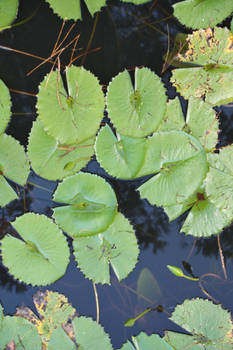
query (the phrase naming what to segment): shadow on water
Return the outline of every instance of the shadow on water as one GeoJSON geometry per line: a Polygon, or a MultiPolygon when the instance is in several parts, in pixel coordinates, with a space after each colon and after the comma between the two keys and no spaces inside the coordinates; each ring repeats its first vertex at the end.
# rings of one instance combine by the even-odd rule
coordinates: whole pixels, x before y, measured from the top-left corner
{"type": "MultiPolygon", "coordinates": [[[[164,329],[179,329],[167,319],[175,305],[188,298],[205,296],[196,282],[178,279],[167,270],[166,264],[182,266],[182,260],[191,264],[194,275],[199,276],[210,273],[219,275],[221,278],[206,276],[203,283],[206,290],[227,309],[233,311],[232,293],[233,289],[233,226],[227,227],[221,235],[221,241],[229,279],[224,281],[216,237],[194,241],[193,237],[179,233],[185,215],[170,223],[162,208],[152,206],[145,200],[140,199],[137,187],[146,179],[140,179],[133,181],[124,181],[113,179],[101,169],[96,161],[92,159],[84,170],[104,177],[112,186],[116,193],[120,210],[134,226],[141,250],[139,261],[134,271],[120,284],[112,273],[112,286],[97,285],[100,302],[100,321],[111,336],[114,347],[119,347],[126,338],[143,330],[149,333],[156,332],[162,334],[164,329]],[[149,269],[154,278],[151,299],[146,301],[136,295],[137,283],[141,271],[145,268],[149,269]],[[159,304],[163,305],[165,312],[152,312],[136,322],[133,328],[123,327],[125,321],[143,311],[145,307],[159,304]]],[[[100,49],[85,56],[85,67],[97,75],[104,86],[119,72],[125,69],[133,70],[135,66],[147,66],[160,76],[163,66],[163,55],[167,54],[168,32],[171,40],[170,46],[176,33],[185,31],[173,18],[171,5],[177,1],[152,1],[144,6],[136,6],[115,1],[109,1],[109,6],[100,12],[91,48],[100,49]]],[[[0,33],[0,44],[45,57],[49,57],[62,23],[45,2],[37,0],[29,1],[20,1],[18,20],[25,18],[37,9],[35,14],[31,20],[23,25],[0,33]]],[[[30,211],[51,216],[53,206],[52,195],[58,183],[43,179],[31,172],[28,184],[24,190],[18,189],[20,193],[19,199],[12,202],[0,211],[0,230],[2,236],[11,230],[9,223],[25,212],[30,211]]],[[[38,64],[37,59],[15,53],[1,50],[0,55],[0,76],[9,88],[34,94],[38,93],[38,85],[51,68],[51,64],[45,64],[28,77],[26,73],[38,64]]],[[[91,282],[83,277],[82,273],[77,268],[72,256],[65,276],[47,288],[65,294],[80,314],[95,316],[95,300],[91,282]]],[[[7,131],[26,146],[28,134],[36,117],[35,96],[11,92],[12,102],[12,118],[7,131]]],[[[6,313],[14,313],[16,306],[24,304],[32,308],[32,296],[38,288],[21,284],[8,275],[5,267],[0,268],[0,298],[6,313]]],[[[78,45],[80,54],[85,52],[97,14],[93,19],[87,12],[86,7],[82,1],[83,21],[77,24],[69,39],[80,33],[80,39],[78,45]]],[[[220,116],[220,143],[226,144],[232,143],[233,112],[231,108],[225,107],[220,116]]],[[[175,97],[175,90],[169,85],[170,69],[162,75],[169,97],[175,97]]],[[[68,49],[61,57],[61,65],[67,65],[71,56],[68,49]]],[[[71,21],[67,21],[65,28],[69,28],[71,21]]],[[[81,64],[84,58],[80,58],[76,64],[81,64]]]]}

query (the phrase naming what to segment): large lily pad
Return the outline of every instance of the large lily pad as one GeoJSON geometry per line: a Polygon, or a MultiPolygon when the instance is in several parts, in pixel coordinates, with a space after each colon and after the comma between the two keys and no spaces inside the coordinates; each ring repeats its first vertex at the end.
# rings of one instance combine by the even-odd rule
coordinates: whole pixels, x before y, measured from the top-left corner
{"type": "MultiPolygon", "coordinates": [[[[0,134],[2,134],[5,130],[9,122],[11,113],[11,103],[10,94],[8,89],[1,79],[0,81],[0,134]]],[[[1,13],[1,8],[0,10],[0,15],[1,13]]]]}
{"type": "Polygon", "coordinates": [[[0,191],[0,206],[4,206],[17,197],[16,193],[12,189],[5,179],[5,177],[23,186],[26,182],[30,170],[28,161],[25,154],[23,147],[12,137],[3,133],[0,137],[0,191]]]}
{"type": "Polygon", "coordinates": [[[59,79],[59,73],[55,71],[46,76],[40,86],[37,105],[38,113],[38,117],[41,121],[46,132],[54,138],[61,144],[68,144],[66,145],[81,143],[95,135],[99,127],[100,122],[103,117],[104,103],[104,97],[97,78],[90,72],[81,67],[72,66],[66,69],[66,74],[68,89],[68,96],[63,85],[61,77],[59,79]]]}
{"type": "Polygon", "coordinates": [[[47,134],[43,128],[42,123],[38,120],[33,123],[33,125],[29,139],[28,150],[28,154],[33,170],[40,176],[50,180],[62,179],[68,176],[76,173],[87,164],[94,152],[94,138],[91,138],[79,144],[66,145],[62,145],[51,136],[47,134]]]}
{"type": "Polygon", "coordinates": [[[210,168],[206,180],[206,190],[208,197],[213,204],[222,211],[224,215],[233,220],[233,161],[232,163],[233,155],[233,146],[231,145],[220,150],[219,154],[208,154],[208,161],[210,164],[210,168]]]}
{"type": "Polygon", "coordinates": [[[9,235],[8,235],[3,238],[1,247],[3,264],[9,269],[9,273],[19,280],[32,285],[44,285],[49,284],[57,280],[65,273],[69,260],[69,249],[65,238],[61,231],[53,222],[52,220],[43,215],[28,213],[18,218],[12,224],[23,239],[19,239],[9,235]]]}
{"type": "Polygon", "coordinates": [[[145,154],[146,150],[146,138],[134,138],[125,136],[118,134],[115,136],[110,127],[107,125],[101,129],[97,137],[95,147],[97,160],[104,169],[111,175],[119,178],[126,179],[131,179],[136,177],[144,161],[145,154]]]}
{"type": "Polygon", "coordinates": [[[217,24],[221,22],[233,12],[233,4],[231,0],[186,0],[173,5],[174,9],[174,16],[178,18],[179,21],[187,27],[191,27],[194,29],[213,27],[217,24]]]}
{"type": "Polygon", "coordinates": [[[79,267],[86,277],[92,280],[96,283],[105,283],[110,284],[110,264],[119,281],[126,278],[136,265],[137,259],[139,252],[135,235],[133,229],[126,218],[122,214],[118,213],[113,223],[109,226],[107,230],[100,234],[90,237],[84,237],[76,238],[73,243],[75,258],[79,267]]]}
{"type": "Polygon", "coordinates": [[[176,131],[166,132],[156,133],[150,138],[144,166],[141,171],[142,175],[146,175],[148,173],[159,173],[139,187],[139,189],[142,198],[147,198],[150,203],[160,206],[166,206],[179,204],[186,201],[200,186],[203,181],[207,171],[207,165],[205,152],[198,141],[193,137],[183,132],[176,131]]]}
{"type": "Polygon", "coordinates": [[[107,96],[107,108],[109,116],[117,129],[117,131],[123,135],[131,137],[141,137],[149,135],[157,129],[165,111],[166,107],[166,99],[165,90],[161,81],[160,78],[147,68],[137,69],[136,67],[135,72],[135,83],[133,87],[129,73],[126,71],[119,73],[109,84],[107,96]]]}
{"type": "MultiPolygon", "coordinates": [[[[48,2],[55,13],[62,18],[67,19],[73,19],[75,20],[82,19],[81,12],[81,7],[80,0],[72,0],[67,3],[61,0],[45,0],[48,2]]],[[[105,5],[106,1],[107,0],[100,0],[96,1],[90,0],[85,0],[85,2],[91,15],[93,16],[93,14],[101,9],[101,7],[105,5]]]]}
{"type": "Polygon", "coordinates": [[[219,105],[231,102],[233,101],[232,87],[233,66],[232,33],[226,28],[215,28],[214,31],[209,28],[205,30],[201,29],[188,36],[188,50],[184,53],[177,55],[177,59],[184,63],[191,63],[198,66],[196,67],[173,70],[172,82],[179,92],[187,99],[192,96],[205,99],[205,101],[213,105],[219,105]]]}
{"type": "Polygon", "coordinates": [[[59,184],[54,196],[54,200],[58,202],[64,203],[64,206],[58,207],[53,209],[54,213],[53,215],[56,221],[62,228],[68,234],[75,237],[80,236],[94,235],[107,229],[107,228],[113,221],[117,211],[117,202],[115,194],[110,185],[101,177],[87,173],[79,173],[79,174],[68,177],[59,184]]]}
{"type": "Polygon", "coordinates": [[[180,345],[188,346],[192,349],[221,350],[230,350],[233,345],[231,334],[233,327],[230,314],[227,310],[222,309],[221,305],[214,305],[211,301],[197,298],[198,299],[187,300],[186,299],[182,305],[177,305],[171,317],[171,320],[187,331],[192,334],[192,336],[183,334],[178,336],[173,332],[168,331],[164,339],[176,349],[180,349],[180,345]]]}

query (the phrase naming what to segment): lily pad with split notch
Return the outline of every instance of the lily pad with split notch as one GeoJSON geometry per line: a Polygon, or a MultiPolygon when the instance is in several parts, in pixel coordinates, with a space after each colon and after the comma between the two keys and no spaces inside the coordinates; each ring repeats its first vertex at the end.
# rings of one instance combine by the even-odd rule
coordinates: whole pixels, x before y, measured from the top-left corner
{"type": "Polygon", "coordinates": [[[53,198],[57,202],[64,203],[64,206],[57,207],[53,209],[54,213],[53,216],[55,219],[57,224],[69,235],[75,237],[81,236],[94,235],[107,229],[107,228],[113,221],[117,212],[117,202],[115,194],[110,185],[102,178],[94,174],[80,172],[78,174],[68,177],[59,184],[53,198]]]}
{"type": "Polygon", "coordinates": [[[87,164],[94,152],[94,137],[87,140],[79,144],[62,145],[51,136],[46,133],[41,122],[38,120],[34,122],[29,138],[28,154],[33,170],[40,176],[50,180],[62,179],[68,176],[76,173],[87,164]]]}
{"type": "Polygon", "coordinates": [[[134,137],[144,137],[154,132],[158,127],[161,121],[166,108],[166,99],[165,89],[159,77],[147,68],[135,68],[135,86],[133,87],[129,73],[126,70],[120,73],[114,78],[112,80],[108,87],[107,98],[107,105],[108,115],[119,133],[125,136],[134,137]]]}
{"type": "Polygon", "coordinates": [[[145,155],[146,149],[146,142],[147,142],[145,138],[134,138],[125,136],[118,134],[115,136],[110,127],[107,125],[101,129],[97,136],[96,141],[95,147],[97,160],[104,169],[111,175],[118,178],[125,179],[131,179],[136,178],[139,171],[143,163],[145,155]]]}
{"type": "Polygon", "coordinates": [[[100,122],[103,117],[104,105],[104,96],[100,85],[97,78],[93,74],[82,67],[72,66],[66,69],[66,75],[68,90],[68,95],[63,85],[62,80],[57,71],[52,72],[45,77],[39,88],[37,107],[39,120],[41,121],[46,132],[61,144],[72,144],[81,143],[95,135],[99,127],[100,122]]]}
{"type": "Polygon", "coordinates": [[[129,273],[133,270],[137,262],[139,251],[135,234],[132,227],[126,218],[119,212],[112,224],[108,227],[106,231],[92,237],[79,237],[74,239],[73,243],[75,259],[80,269],[84,274],[86,278],[92,279],[95,283],[110,284],[110,264],[119,281],[127,277],[129,273]]]}
{"type": "Polygon", "coordinates": [[[43,215],[31,213],[26,213],[15,220],[12,225],[22,238],[22,240],[9,235],[5,236],[1,242],[1,247],[3,264],[8,268],[10,274],[11,274],[17,279],[25,283],[35,285],[46,285],[55,281],[64,275],[69,261],[69,249],[65,237],[62,232],[52,220],[43,215]]]}

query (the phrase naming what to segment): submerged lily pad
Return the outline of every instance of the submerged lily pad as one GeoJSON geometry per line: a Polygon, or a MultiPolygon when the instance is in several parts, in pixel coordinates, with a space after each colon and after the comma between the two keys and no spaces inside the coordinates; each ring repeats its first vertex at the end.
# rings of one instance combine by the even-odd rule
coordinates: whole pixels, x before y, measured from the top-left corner
{"type": "MultiPolygon", "coordinates": [[[[67,19],[73,19],[75,20],[82,19],[81,12],[81,7],[80,0],[70,0],[68,6],[65,2],[58,0],[45,0],[48,2],[55,13],[62,18],[67,19]]],[[[101,7],[105,5],[106,1],[107,0],[100,0],[96,1],[90,0],[85,0],[85,2],[91,15],[93,16],[93,14],[101,9],[101,7]]]]}
{"type": "Polygon", "coordinates": [[[16,194],[4,178],[7,178],[17,183],[22,186],[25,185],[30,170],[28,161],[25,154],[23,147],[19,143],[19,142],[12,137],[6,134],[2,134],[0,137],[0,191],[0,206],[4,206],[17,197],[16,194]]]}
{"type": "Polygon", "coordinates": [[[207,165],[205,152],[198,141],[193,137],[183,132],[176,131],[164,132],[156,133],[150,138],[144,166],[141,171],[142,176],[149,173],[158,173],[138,188],[139,191],[142,198],[147,198],[150,203],[160,206],[166,206],[180,204],[186,201],[200,186],[203,181],[207,171],[207,165]]]}
{"type": "Polygon", "coordinates": [[[96,150],[96,154],[97,160],[100,164],[109,174],[118,178],[129,179],[136,178],[139,171],[143,163],[145,155],[146,149],[146,138],[134,138],[125,136],[118,134],[115,136],[110,128],[107,124],[105,127],[101,129],[97,137],[95,146],[96,150]]]}
{"type": "Polygon", "coordinates": [[[187,27],[191,27],[194,29],[213,27],[217,24],[223,21],[226,17],[230,16],[233,11],[233,5],[232,0],[186,0],[173,5],[174,11],[174,16],[178,18],[179,21],[187,27]]]}
{"type": "Polygon", "coordinates": [[[53,222],[52,220],[43,215],[28,213],[18,218],[12,224],[12,225],[23,239],[19,239],[9,235],[5,236],[1,242],[2,259],[5,266],[9,269],[9,273],[19,280],[32,285],[44,285],[49,284],[57,280],[65,273],[69,260],[69,249],[65,238],[61,231],[53,222]]]}
{"type": "Polygon", "coordinates": [[[96,283],[105,283],[110,284],[110,264],[118,279],[119,280],[126,278],[131,271],[132,271],[136,264],[139,251],[136,238],[133,229],[126,218],[122,214],[118,213],[112,224],[108,227],[106,231],[92,237],[83,237],[77,238],[73,241],[74,253],[78,266],[87,278],[91,279],[96,283]]]}
{"type": "Polygon", "coordinates": [[[109,84],[107,96],[107,108],[109,116],[120,134],[131,137],[143,137],[149,135],[157,129],[165,111],[166,107],[166,96],[164,87],[159,77],[153,73],[149,68],[135,68],[135,83],[133,87],[129,73],[126,71],[119,73],[109,84]]]}
{"type": "Polygon", "coordinates": [[[53,72],[47,75],[41,84],[39,89],[37,106],[38,112],[38,117],[41,121],[46,132],[63,145],[68,145],[82,143],[86,140],[95,135],[99,127],[100,122],[103,117],[104,105],[104,98],[102,90],[97,78],[90,72],[81,67],[72,66],[66,69],[66,74],[68,89],[68,96],[63,85],[61,77],[59,78],[58,72],[53,72]]]}
{"type": "Polygon", "coordinates": [[[80,236],[94,235],[107,229],[107,228],[113,221],[117,211],[117,202],[115,194],[110,185],[101,177],[87,173],[81,173],[68,177],[59,184],[54,195],[54,201],[64,203],[64,205],[53,209],[54,213],[53,215],[58,225],[68,234],[75,237],[80,236]]]}
{"type": "Polygon", "coordinates": [[[76,173],[87,164],[94,152],[94,138],[91,138],[80,144],[62,145],[51,136],[48,135],[43,128],[42,123],[38,120],[33,123],[33,125],[29,139],[28,150],[28,154],[33,170],[40,176],[50,180],[62,179],[68,176],[76,173]]]}
{"type": "MultiPolygon", "coordinates": [[[[2,134],[5,130],[9,122],[11,113],[11,103],[10,94],[8,89],[1,79],[0,81],[0,134],[2,134]]],[[[1,14],[1,9],[0,12],[1,14]]]]}
{"type": "Polygon", "coordinates": [[[233,220],[233,161],[233,145],[225,147],[220,150],[219,154],[208,154],[208,161],[210,164],[210,168],[206,180],[206,190],[209,200],[218,208],[222,211],[225,216],[233,220]]]}
{"type": "Polygon", "coordinates": [[[233,326],[230,313],[226,310],[222,309],[221,305],[214,305],[211,301],[197,298],[198,299],[185,300],[183,304],[177,305],[170,319],[188,332],[192,334],[192,336],[184,334],[177,336],[177,333],[168,331],[165,336],[165,340],[176,349],[180,349],[180,345],[185,346],[190,346],[190,349],[197,349],[195,344],[199,344],[198,348],[210,350],[214,349],[219,350],[228,350],[232,349],[233,343],[232,337],[230,336],[233,326]]]}

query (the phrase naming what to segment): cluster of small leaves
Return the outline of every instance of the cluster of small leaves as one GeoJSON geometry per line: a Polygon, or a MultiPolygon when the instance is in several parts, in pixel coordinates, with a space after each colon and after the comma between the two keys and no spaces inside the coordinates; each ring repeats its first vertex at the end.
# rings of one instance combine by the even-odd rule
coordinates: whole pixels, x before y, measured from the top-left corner
{"type": "MultiPolygon", "coordinates": [[[[113,350],[109,336],[104,330],[102,326],[90,318],[80,316],[76,317],[76,311],[69,303],[65,296],[56,292],[47,291],[45,292],[38,291],[33,298],[34,304],[36,308],[37,315],[29,308],[24,306],[19,308],[14,316],[4,316],[2,308],[0,304],[0,345],[1,349],[9,348],[6,346],[14,346],[13,348],[19,350],[29,350],[33,349],[38,350],[55,350],[59,349],[74,350],[79,348],[91,350],[98,348],[105,350],[113,350]]],[[[132,338],[132,343],[128,340],[119,350],[132,350],[157,349],[164,350],[183,349],[187,347],[191,349],[205,349],[228,350],[232,349],[233,343],[233,339],[232,334],[233,326],[230,313],[226,310],[222,309],[221,305],[214,305],[211,301],[197,298],[190,300],[185,300],[183,304],[177,305],[170,319],[190,334],[186,334],[169,331],[166,332],[163,338],[156,334],[148,335],[143,332],[132,338]]]]}

